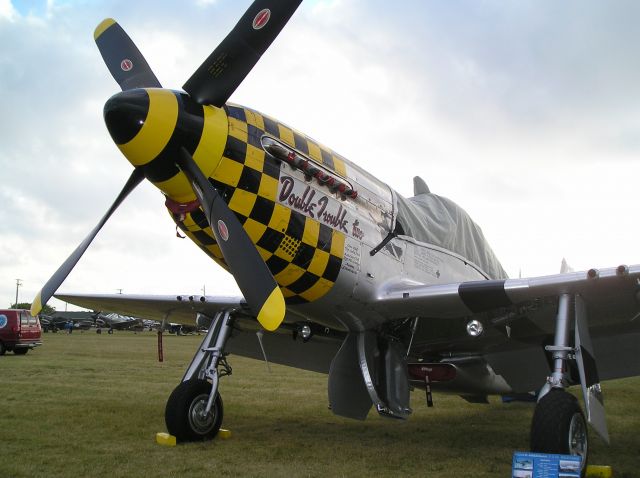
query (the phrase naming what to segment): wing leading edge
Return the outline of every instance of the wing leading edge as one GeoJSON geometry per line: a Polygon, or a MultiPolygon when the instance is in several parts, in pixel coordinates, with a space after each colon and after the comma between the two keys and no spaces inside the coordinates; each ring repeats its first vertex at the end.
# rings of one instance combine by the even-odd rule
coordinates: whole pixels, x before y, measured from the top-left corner
{"type": "Polygon", "coordinates": [[[578,295],[582,296],[588,304],[603,310],[608,307],[631,317],[640,312],[640,264],[599,270],[592,269],[588,271],[521,279],[492,280],[463,282],[438,285],[417,285],[413,283],[398,282],[385,284],[379,291],[374,306],[390,319],[408,317],[454,318],[472,316],[476,314],[517,306],[548,298],[556,298],[563,294],[578,295]]]}
{"type": "Polygon", "coordinates": [[[242,297],[180,296],[158,295],[93,294],[55,294],[56,298],[75,305],[93,310],[112,311],[122,314],[152,320],[162,320],[166,318],[168,321],[192,326],[195,322],[196,314],[200,313],[212,317],[218,312],[225,309],[246,309],[246,303],[242,297]]]}

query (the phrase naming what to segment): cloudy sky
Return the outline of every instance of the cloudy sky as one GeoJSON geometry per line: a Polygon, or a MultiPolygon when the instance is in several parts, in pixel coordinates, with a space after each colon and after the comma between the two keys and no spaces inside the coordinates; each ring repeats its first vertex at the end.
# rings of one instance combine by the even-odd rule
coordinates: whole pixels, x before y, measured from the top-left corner
{"type": "MultiPolygon", "coordinates": [[[[372,172],[402,194],[411,196],[413,175],[423,176],[432,191],[457,201],[478,222],[510,276],[530,276],[557,273],[563,256],[576,270],[640,262],[637,183],[640,176],[640,42],[640,3],[635,1],[477,0],[439,1],[307,0],[231,100],[263,111],[304,132],[372,172]]],[[[250,3],[246,0],[129,1],[121,0],[0,0],[0,308],[15,300],[15,279],[21,278],[20,301],[28,301],[106,211],[130,173],[130,166],[112,143],[102,120],[102,105],[117,89],[93,42],[93,29],[104,17],[116,18],[138,45],[164,86],[178,89],[232,27],[250,3]]],[[[109,222],[61,288],[67,292],[184,293],[230,294],[237,290],[232,279],[187,240],[178,239],[159,192],[147,183],[137,189],[109,222]]]]}

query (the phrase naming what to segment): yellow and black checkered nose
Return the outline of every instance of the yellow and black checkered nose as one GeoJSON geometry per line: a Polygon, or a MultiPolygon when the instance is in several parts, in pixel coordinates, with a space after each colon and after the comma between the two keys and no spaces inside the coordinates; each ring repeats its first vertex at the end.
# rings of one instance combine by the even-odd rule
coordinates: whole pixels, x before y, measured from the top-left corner
{"type": "Polygon", "coordinates": [[[169,197],[178,202],[185,202],[193,200],[195,196],[187,179],[178,169],[176,162],[180,148],[185,148],[191,155],[204,174],[209,177],[217,167],[222,157],[228,131],[228,121],[223,109],[196,104],[186,93],[156,88],[129,90],[116,94],[107,101],[104,108],[104,119],[114,142],[133,166],[142,168],[146,178],[153,183],[169,197]]]}

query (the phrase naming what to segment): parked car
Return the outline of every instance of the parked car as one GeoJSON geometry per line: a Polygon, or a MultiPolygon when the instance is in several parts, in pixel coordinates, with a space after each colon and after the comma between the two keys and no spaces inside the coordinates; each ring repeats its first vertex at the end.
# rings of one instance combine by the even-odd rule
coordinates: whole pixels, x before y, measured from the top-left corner
{"type": "Polygon", "coordinates": [[[28,310],[14,309],[0,309],[0,355],[4,355],[8,351],[12,351],[18,355],[26,354],[28,350],[36,347],[42,344],[41,339],[41,326],[37,317],[32,316],[28,310]]]}

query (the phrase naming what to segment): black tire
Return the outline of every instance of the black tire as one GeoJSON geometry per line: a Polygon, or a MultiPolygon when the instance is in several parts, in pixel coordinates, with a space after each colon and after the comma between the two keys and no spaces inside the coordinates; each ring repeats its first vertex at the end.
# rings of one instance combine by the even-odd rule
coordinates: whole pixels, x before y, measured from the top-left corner
{"type": "Polygon", "coordinates": [[[16,348],[13,350],[14,354],[19,355],[25,355],[28,351],[30,349],[26,348],[16,348]]]}
{"type": "Polygon", "coordinates": [[[536,406],[533,417],[531,427],[530,445],[533,452],[582,456],[582,472],[584,476],[588,456],[588,440],[586,420],[576,398],[572,395],[561,390],[552,390],[544,396],[536,406]]]}
{"type": "Polygon", "coordinates": [[[0,342],[0,356],[5,355],[6,351],[7,351],[6,347],[3,342],[0,342]]]}
{"type": "Polygon", "coordinates": [[[171,435],[175,436],[178,442],[186,442],[210,440],[216,436],[222,423],[223,415],[223,404],[219,392],[216,396],[211,413],[205,419],[199,414],[206,406],[212,386],[207,380],[192,379],[181,383],[173,390],[167,402],[165,412],[165,420],[168,431],[171,435]]]}

